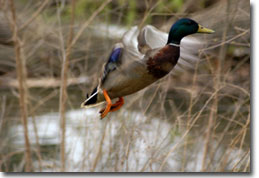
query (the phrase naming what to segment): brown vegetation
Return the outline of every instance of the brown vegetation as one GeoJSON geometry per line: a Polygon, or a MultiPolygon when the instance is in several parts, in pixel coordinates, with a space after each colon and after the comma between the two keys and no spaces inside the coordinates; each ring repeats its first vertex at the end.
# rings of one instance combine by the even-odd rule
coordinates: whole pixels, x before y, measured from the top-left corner
{"type": "Polygon", "coordinates": [[[4,172],[25,171],[143,171],[151,172],[162,171],[246,172],[250,172],[250,33],[250,1],[234,0],[212,0],[198,1],[176,0],[141,1],[113,0],[98,0],[93,2],[85,0],[48,0],[31,2],[27,0],[18,1],[0,0],[0,136],[1,140],[0,151],[0,170],[4,172]],[[151,24],[167,32],[172,23],[179,17],[190,17],[217,31],[213,36],[205,36],[199,39],[207,42],[207,46],[199,51],[200,63],[195,66],[193,71],[186,71],[178,76],[169,75],[153,85],[135,94],[126,97],[124,107],[119,111],[112,113],[102,121],[95,115],[87,115],[94,110],[80,110],[86,118],[75,125],[79,134],[74,141],[68,140],[71,129],[71,117],[75,122],[80,116],[69,116],[69,112],[78,109],[85,98],[85,93],[91,91],[97,82],[97,78],[101,72],[102,66],[111,50],[113,44],[119,40],[120,32],[133,25],[151,24]],[[60,120],[58,140],[55,144],[45,143],[40,134],[43,131],[39,129],[42,115],[47,114],[47,120],[53,112],[60,113],[54,120],[60,120]],[[76,144],[79,139],[83,140],[79,147],[83,149],[80,161],[74,164],[68,156],[72,151],[67,143],[76,144]],[[14,129],[22,125],[24,143],[22,147],[12,140],[20,138],[14,129]],[[108,27],[115,27],[110,34],[108,27]],[[146,150],[140,154],[137,149],[146,150]],[[101,25],[105,26],[104,31],[101,25]]]}

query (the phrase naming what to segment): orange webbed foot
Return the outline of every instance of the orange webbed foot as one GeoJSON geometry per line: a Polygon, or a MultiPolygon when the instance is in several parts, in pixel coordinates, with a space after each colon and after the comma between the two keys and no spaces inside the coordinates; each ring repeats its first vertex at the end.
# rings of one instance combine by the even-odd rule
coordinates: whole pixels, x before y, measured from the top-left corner
{"type": "Polygon", "coordinates": [[[121,97],[119,97],[119,99],[116,103],[111,106],[110,112],[113,112],[118,110],[122,107],[124,103],[124,99],[121,97]]]}
{"type": "Polygon", "coordinates": [[[109,96],[108,95],[107,91],[105,90],[103,90],[104,96],[107,102],[107,103],[106,107],[100,110],[99,112],[101,115],[101,119],[103,119],[108,113],[109,112],[113,112],[119,110],[124,103],[124,99],[121,97],[119,97],[119,100],[114,104],[112,104],[109,96]]]}
{"type": "Polygon", "coordinates": [[[106,90],[103,90],[103,92],[105,99],[107,102],[106,108],[101,112],[101,119],[102,119],[107,115],[111,108],[112,104],[111,100],[106,90]]]}

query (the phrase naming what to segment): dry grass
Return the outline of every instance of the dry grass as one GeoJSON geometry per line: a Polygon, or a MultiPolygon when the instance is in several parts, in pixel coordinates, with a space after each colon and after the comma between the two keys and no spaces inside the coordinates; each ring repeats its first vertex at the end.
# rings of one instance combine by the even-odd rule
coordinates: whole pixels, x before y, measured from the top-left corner
{"type": "Polygon", "coordinates": [[[19,83],[19,99],[21,115],[21,119],[23,126],[24,130],[25,146],[26,147],[25,152],[25,158],[26,162],[25,167],[25,171],[28,172],[32,171],[33,167],[32,168],[31,151],[30,144],[28,135],[27,120],[28,115],[28,111],[27,106],[28,108],[27,93],[27,89],[26,84],[25,86],[27,72],[26,71],[24,55],[22,52],[22,49],[20,40],[18,36],[18,30],[16,22],[16,13],[14,5],[14,2],[11,0],[10,3],[10,11],[12,15],[12,20],[10,23],[12,24],[13,38],[15,51],[16,65],[17,76],[19,83]]]}
{"type": "Polygon", "coordinates": [[[131,4],[127,1],[111,0],[91,2],[82,0],[46,0],[35,3],[0,0],[0,19],[5,16],[11,24],[3,26],[0,21],[0,129],[1,144],[0,149],[0,170],[5,172],[22,171],[69,171],[164,172],[184,172],[188,171],[221,172],[250,172],[250,35],[250,27],[244,19],[250,20],[249,13],[242,2],[207,0],[205,5],[200,5],[195,1],[183,1],[177,10],[177,4],[170,5],[167,0],[153,1],[135,1],[131,4]],[[193,71],[176,76],[169,75],[146,89],[125,98],[125,106],[117,112],[111,113],[103,121],[99,120],[98,109],[78,110],[85,96],[96,84],[96,80],[113,44],[119,40],[115,34],[131,25],[143,26],[148,23],[166,30],[177,17],[190,16],[216,29],[218,33],[211,37],[207,36],[201,39],[212,42],[200,51],[200,62],[193,71]],[[111,26],[118,25],[122,28],[114,28],[112,35],[108,30],[101,32],[100,24],[111,26]],[[1,41],[1,34],[13,36],[10,41],[1,41]],[[217,12],[211,19],[207,19],[207,12],[217,12]],[[226,15],[222,22],[216,17],[226,15]],[[5,31],[9,25],[10,31],[5,31]]]}

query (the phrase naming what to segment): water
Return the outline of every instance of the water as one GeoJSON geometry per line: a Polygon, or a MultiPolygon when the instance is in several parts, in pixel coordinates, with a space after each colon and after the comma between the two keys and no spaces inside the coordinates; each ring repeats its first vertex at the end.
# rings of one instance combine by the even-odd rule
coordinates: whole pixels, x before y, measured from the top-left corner
{"type": "MultiPolygon", "coordinates": [[[[82,171],[89,171],[93,170],[93,164],[96,160],[101,145],[100,156],[94,171],[125,171],[139,171],[146,167],[145,171],[155,171],[159,170],[162,163],[165,160],[165,164],[161,171],[179,171],[181,167],[181,158],[182,156],[181,149],[183,145],[183,133],[179,132],[166,121],[158,118],[146,118],[143,114],[136,112],[130,112],[123,110],[118,114],[118,118],[114,115],[101,120],[99,118],[98,109],[80,109],[74,110],[66,112],[66,139],[67,171],[77,172],[82,171]],[[165,157],[172,148],[176,149],[165,159],[165,157]],[[104,133],[105,134],[103,141],[101,141],[104,133]],[[149,166],[144,166],[150,162],[149,166]]],[[[38,137],[41,148],[51,146],[55,154],[54,158],[59,158],[59,145],[61,141],[59,129],[59,114],[56,112],[40,115],[35,117],[36,125],[38,132],[38,137]]],[[[203,157],[203,148],[204,142],[203,137],[199,137],[195,142],[188,145],[188,161],[186,165],[185,171],[201,171],[201,165],[203,157]]],[[[215,158],[219,158],[225,152],[230,152],[228,162],[228,166],[226,170],[239,161],[239,156],[246,154],[242,151],[234,149],[226,148],[222,144],[217,151],[215,158]]],[[[16,133],[13,138],[12,143],[16,148],[21,148],[24,144],[22,125],[16,125],[10,128],[10,133],[16,133]]],[[[58,160],[47,157],[42,154],[43,160],[42,159],[43,171],[60,171],[58,160]]],[[[31,116],[28,120],[29,137],[31,144],[35,149],[36,143],[36,137],[31,116]]],[[[39,171],[39,165],[36,159],[34,161],[35,171],[39,171]]],[[[212,140],[212,145],[216,145],[216,140],[212,140]]]]}

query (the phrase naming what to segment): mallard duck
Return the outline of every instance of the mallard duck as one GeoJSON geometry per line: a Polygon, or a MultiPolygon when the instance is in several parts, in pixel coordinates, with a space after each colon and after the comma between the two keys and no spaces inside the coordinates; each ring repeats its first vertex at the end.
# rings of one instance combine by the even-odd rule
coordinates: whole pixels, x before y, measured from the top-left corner
{"type": "MultiPolygon", "coordinates": [[[[214,31],[200,25],[192,19],[182,18],[174,23],[170,29],[169,35],[161,31],[150,25],[148,25],[139,30],[137,26],[132,27],[129,31],[125,33],[122,39],[122,42],[115,44],[103,69],[103,73],[98,85],[88,97],[88,93],[85,100],[81,105],[81,107],[87,108],[99,105],[104,102],[107,102],[106,107],[100,111],[101,119],[105,117],[108,113],[120,109],[124,103],[123,97],[134,93],[146,87],[164,77],[175,67],[177,63],[184,65],[191,65],[190,61],[194,58],[181,43],[181,51],[180,46],[181,41],[185,36],[197,33],[213,33],[214,31]],[[119,98],[113,105],[112,100],[112,99],[119,98]],[[191,60],[185,60],[189,58],[191,60]]],[[[192,45],[192,41],[188,41],[187,44],[192,45]]],[[[178,66],[179,71],[181,67],[178,66]]],[[[191,50],[190,46],[188,50],[191,50]]]]}

